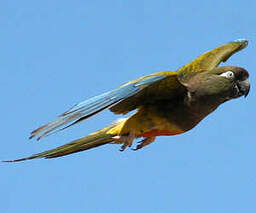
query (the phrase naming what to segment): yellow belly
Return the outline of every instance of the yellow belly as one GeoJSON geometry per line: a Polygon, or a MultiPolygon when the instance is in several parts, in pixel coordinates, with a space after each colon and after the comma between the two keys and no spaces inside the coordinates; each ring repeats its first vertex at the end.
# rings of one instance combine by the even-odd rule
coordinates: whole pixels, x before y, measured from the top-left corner
{"type": "Polygon", "coordinates": [[[136,137],[150,137],[164,135],[174,135],[183,133],[184,131],[179,128],[179,127],[175,125],[165,117],[159,115],[159,113],[153,108],[148,108],[145,110],[146,109],[141,109],[133,115],[123,120],[117,125],[112,129],[108,131],[109,134],[118,135],[127,135],[131,130],[135,130],[136,134],[136,137]]]}

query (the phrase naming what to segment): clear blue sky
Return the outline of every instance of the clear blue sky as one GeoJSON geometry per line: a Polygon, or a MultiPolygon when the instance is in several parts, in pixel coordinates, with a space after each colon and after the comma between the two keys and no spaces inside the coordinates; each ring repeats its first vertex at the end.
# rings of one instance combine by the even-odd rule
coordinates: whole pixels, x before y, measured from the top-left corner
{"type": "Polygon", "coordinates": [[[159,137],[155,143],[137,152],[129,151],[119,152],[119,146],[110,145],[53,160],[36,160],[20,163],[0,165],[0,213],[22,212],[27,213],[64,213],[68,212],[125,213],[137,212],[158,213],[172,212],[177,213],[256,213],[256,175],[255,164],[256,160],[255,121],[255,44],[256,2],[247,0],[241,1],[228,0],[192,1],[149,0],[139,1],[131,0],[127,1],[121,0],[100,1],[96,0],[52,1],[13,0],[0,2],[0,71],[1,111],[0,136],[1,142],[0,159],[9,159],[22,157],[49,149],[65,143],[101,128],[120,117],[106,112],[80,125],[49,137],[39,142],[28,140],[30,131],[51,120],[77,102],[111,89],[129,80],[151,73],[166,70],[175,70],[202,53],[226,42],[239,38],[247,38],[250,42],[249,47],[232,57],[227,64],[245,67],[251,74],[250,78],[252,86],[250,95],[246,99],[242,98],[224,104],[191,131],[180,136],[159,137]]]}

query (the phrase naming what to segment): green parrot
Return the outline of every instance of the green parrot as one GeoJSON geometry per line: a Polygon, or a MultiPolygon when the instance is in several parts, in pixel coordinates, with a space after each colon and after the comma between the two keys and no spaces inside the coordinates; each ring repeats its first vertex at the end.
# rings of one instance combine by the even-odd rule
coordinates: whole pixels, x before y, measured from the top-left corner
{"type": "Polygon", "coordinates": [[[225,44],[203,54],[186,65],[175,71],[169,71],[161,72],[142,77],[122,85],[115,89],[89,99],[77,104],[67,111],[62,114],[55,120],[37,129],[32,132],[30,138],[38,136],[38,140],[57,131],[65,129],[107,109],[116,114],[125,114],[131,111],[136,110],[134,114],[127,118],[122,119],[102,129],[91,134],[51,150],[20,159],[5,161],[6,162],[14,162],[28,160],[38,158],[54,158],[86,150],[106,144],[121,144],[120,151],[124,151],[127,147],[131,147],[134,139],[139,138],[143,138],[133,150],[137,150],[153,142],[157,136],[166,135],[174,135],[181,134],[192,129],[204,118],[213,111],[221,104],[232,99],[248,95],[250,89],[249,74],[244,68],[233,66],[218,66],[221,62],[225,62],[230,56],[248,46],[248,41],[244,39],[240,39],[225,44]]]}

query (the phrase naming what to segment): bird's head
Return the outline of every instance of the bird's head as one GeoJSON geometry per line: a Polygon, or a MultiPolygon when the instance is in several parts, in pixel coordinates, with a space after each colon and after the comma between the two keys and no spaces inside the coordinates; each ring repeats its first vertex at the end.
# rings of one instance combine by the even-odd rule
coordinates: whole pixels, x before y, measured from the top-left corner
{"type": "Polygon", "coordinates": [[[216,68],[208,72],[209,76],[211,76],[212,80],[212,84],[216,87],[215,89],[218,94],[228,100],[236,98],[243,96],[245,97],[249,94],[250,86],[249,78],[249,74],[244,68],[233,66],[223,66],[216,68]]]}
{"type": "Polygon", "coordinates": [[[215,101],[220,103],[229,100],[243,96],[247,96],[250,89],[249,74],[244,68],[232,66],[221,66],[208,71],[202,71],[202,72],[187,74],[190,75],[187,82],[183,83],[187,88],[191,95],[196,98],[215,101]]]}

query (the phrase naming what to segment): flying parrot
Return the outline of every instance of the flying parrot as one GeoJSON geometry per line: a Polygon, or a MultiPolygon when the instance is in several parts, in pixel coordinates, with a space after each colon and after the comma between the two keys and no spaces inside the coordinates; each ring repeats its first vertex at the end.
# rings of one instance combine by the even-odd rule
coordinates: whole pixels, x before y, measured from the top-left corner
{"type": "Polygon", "coordinates": [[[117,88],[86,100],[75,105],[70,109],[62,114],[55,120],[32,131],[30,138],[38,136],[38,140],[55,132],[67,128],[87,119],[107,109],[116,114],[126,114],[136,109],[134,114],[127,118],[122,119],[100,130],[61,146],[32,156],[4,162],[14,162],[28,160],[38,158],[55,158],[86,150],[106,144],[121,144],[120,151],[124,151],[127,147],[131,147],[135,138],[143,138],[133,150],[137,150],[154,142],[157,136],[181,134],[192,129],[204,118],[213,111],[221,104],[232,99],[248,95],[250,89],[249,76],[248,72],[244,68],[233,66],[218,66],[221,62],[225,62],[230,56],[248,46],[248,41],[244,39],[239,39],[220,46],[214,49],[204,53],[200,56],[176,71],[168,71],[151,74],[134,80],[122,85],[117,88]]]}

